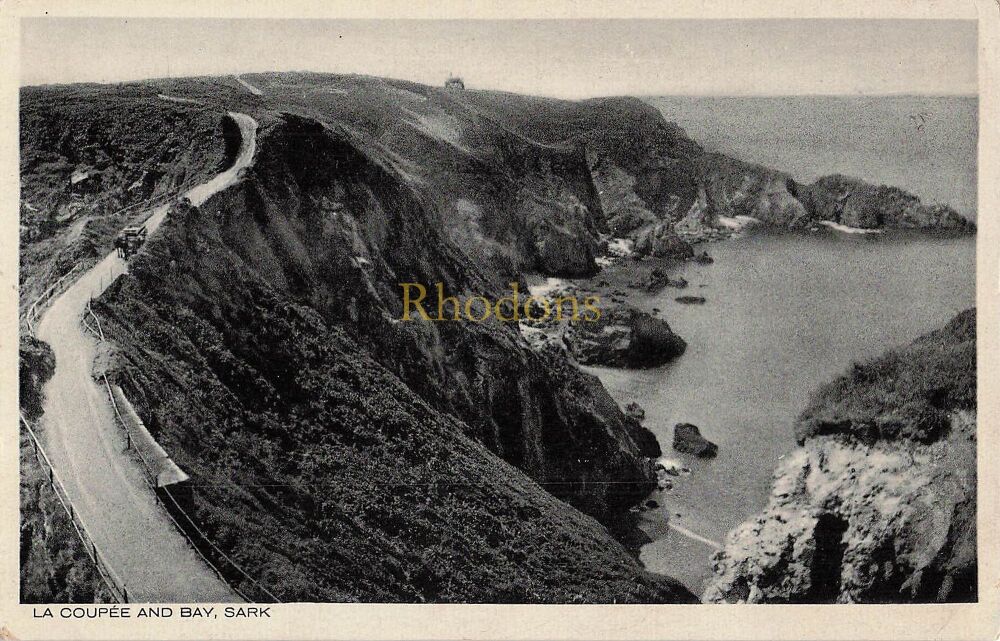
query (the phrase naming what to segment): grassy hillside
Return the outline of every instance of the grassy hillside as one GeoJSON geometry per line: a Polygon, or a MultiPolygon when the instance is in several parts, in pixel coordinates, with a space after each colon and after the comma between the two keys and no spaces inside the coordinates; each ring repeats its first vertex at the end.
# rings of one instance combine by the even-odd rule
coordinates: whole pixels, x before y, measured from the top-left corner
{"type": "Polygon", "coordinates": [[[856,364],[850,372],[820,389],[800,418],[797,428],[799,442],[814,435],[833,433],[847,434],[864,439],[905,439],[928,442],[940,439],[949,424],[948,415],[957,410],[976,411],[976,314],[974,308],[955,317],[946,327],[926,335],[907,346],[891,351],[869,362],[856,364]]]}
{"type": "MultiPolygon", "coordinates": [[[[195,209],[176,208],[124,277],[94,305],[118,353],[110,370],[173,458],[195,479],[197,519],[214,540],[274,591],[289,600],[520,601],[686,601],[693,597],[670,578],[649,576],[608,531],[656,482],[650,458],[659,451],[637,423],[628,421],[597,380],[578,371],[564,357],[535,354],[512,326],[495,324],[400,325],[399,282],[443,282],[451,293],[499,294],[528,269],[559,273],[591,273],[603,217],[585,153],[577,145],[540,142],[474,113],[443,91],[366,78],[289,74],[247,78],[265,92],[255,97],[231,79],[171,80],[110,89],[120,100],[218,119],[213,135],[224,158],[232,155],[226,110],[250,113],[260,124],[256,162],[242,183],[195,209]]],[[[72,87],[37,89],[48,102],[89,102],[72,87]]],[[[51,236],[70,247],[69,233],[59,227],[51,236]]],[[[210,144],[199,133],[191,145],[210,144]]]]}

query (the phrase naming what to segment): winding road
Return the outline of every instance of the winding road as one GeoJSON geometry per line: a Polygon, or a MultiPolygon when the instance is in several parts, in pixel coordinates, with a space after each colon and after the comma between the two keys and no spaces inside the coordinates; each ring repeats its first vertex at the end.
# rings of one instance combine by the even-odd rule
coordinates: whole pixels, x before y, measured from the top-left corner
{"type": "MultiPolygon", "coordinates": [[[[113,251],[54,300],[37,325],[37,337],[51,346],[55,356],[55,372],[44,388],[43,441],[50,458],[61,476],[73,506],[117,579],[125,584],[130,602],[233,602],[241,599],[201,558],[172,521],[145,480],[140,464],[127,449],[123,429],[117,424],[105,389],[92,378],[93,364],[99,348],[97,340],[84,331],[81,322],[88,300],[101,294],[115,278],[127,272],[127,262],[113,251]]],[[[185,194],[195,206],[239,180],[239,171],[252,163],[256,147],[257,122],[247,115],[230,112],[243,134],[239,155],[230,168],[185,194]]],[[[155,208],[145,224],[151,237],[169,212],[169,204],[155,208]]]]}

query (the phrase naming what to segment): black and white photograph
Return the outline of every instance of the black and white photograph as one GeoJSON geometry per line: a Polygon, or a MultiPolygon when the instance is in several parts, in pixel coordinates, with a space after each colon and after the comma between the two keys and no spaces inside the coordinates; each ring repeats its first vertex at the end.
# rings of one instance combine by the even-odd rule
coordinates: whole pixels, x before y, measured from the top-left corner
{"type": "Polygon", "coordinates": [[[317,18],[41,16],[19,18],[17,108],[17,322],[18,488],[17,601],[37,622],[151,616],[266,621],[285,604],[629,604],[740,605],[976,604],[983,597],[978,529],[977,270],[981,29],[976,19],[826,18],[317,18]]]}

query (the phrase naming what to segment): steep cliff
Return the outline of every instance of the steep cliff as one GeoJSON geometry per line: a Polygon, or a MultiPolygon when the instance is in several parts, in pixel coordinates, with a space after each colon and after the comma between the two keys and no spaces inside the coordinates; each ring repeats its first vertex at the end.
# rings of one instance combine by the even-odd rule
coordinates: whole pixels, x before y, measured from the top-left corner
{"type": "MultiPolygon", "coordinates": [[[[196,518],[210,536],[284,599],[443,601],[673,601],[691,598],[674,581],[648,576],[600,524],[545,492],[528,477],[487,450],[471,426],[433,408],[372,357],[344,325],[275,283],[292,273],[273,273],[263,243],[256,261],[240,255],[229,244],[239,238],[253,244],[247,225],[226,229],[226,218],[254,218],[220,199],[168,222],[145,256],[136,259],[130,277],[121,281],[97,304],[107,332],[122,348],[114,373],[172,458],[195,479],[196,518]]],[[[275,244],[296,222],[271,220],[267,224],[275,244]]],[[[547,447],[550,436],[544,432],[521,444],[521,451],[547,447]]],[[[578,432],[555,437],[582,439],[581,448],[600,448],[594,435],[578,432]]],[[[252,182],[232,199],[251,198],[252,182]]],[[[596,477],[594,485],[614,481],[596,477]]]]}
{"type": "Polygon", "coordinates": [[[762,514],[731,531],[715,565],[717,576],[704,595],[705,601],[765,603],[846,603],[953,602],[977,599],[976,509],[975,314],[971,309],[955,318],[949,325],[879,359],[855,367],[851,373],[821,390],[801,420],[800,438],[805,442],[778,466],[769,502],[762,514]]]}
{"type": "Polygon", "coordinates": [[[498,278],[470,259],[448,238],[429,202],[374,149],[333,124],[286,113],[260,113],[257,162],[241,183],[196,209],[176,208],[125,277],[94,305],[120,354],[112,372],[174,459],[196,479],[198,522],[246,565],[259,568],[286,598],[424,600],[683,600],[691,597],[674,581],[648,576],[602,526],[554,497],[612,524],[656,482],[640,426],[627,420],[597,381],[573,368],[565,358],[534,353],[513,326],[496,323],[401,323],[400,282],[443,283],[449,293],[471,292],[500,295],[498,278]]]}

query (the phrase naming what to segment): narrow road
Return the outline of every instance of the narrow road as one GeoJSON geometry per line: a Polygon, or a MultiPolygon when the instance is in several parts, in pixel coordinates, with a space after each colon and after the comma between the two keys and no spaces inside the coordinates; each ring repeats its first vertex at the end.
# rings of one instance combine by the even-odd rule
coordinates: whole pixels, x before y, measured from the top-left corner
{"type": "MultiPolygon", "coordinates": [[[[126,443],[122,428],[116,423],[105,389],[92,378],[92,366],[98,349],[97,340],[85,332],[80,321],[89,299],[98,296],[120,275],[127,272],[127,263],[112,252],[55,299],[38,324],[37,337],[50,345],[55,355],[55,373],[44,389],[43,439],[50,458],[61,476],[73,506],[118,579],[124,582],[131,602],[229,602],[241,599],[208,567],[171,520],[145,480],[138,461],[125,449],[126,443]]],[[[256,146],[256,121],[244,114],[230,113],[239,125],[243,138],[240,153],[232,167],[185,194],[194,205],[200,205],[211,196],[236,182],[240,171],[251,164],[256,146]]],[[[146,224],[150,237],[167,216],[169,204],[155,209],[146,224]]]]}
{"type": "Polygon", "coordinates": [[[240,77],[239,75],[236,75],[235,78],[239,83],[251,93],[258,96],[262,95],[263,93],[260,89],[254,86],[240,77]]]}

